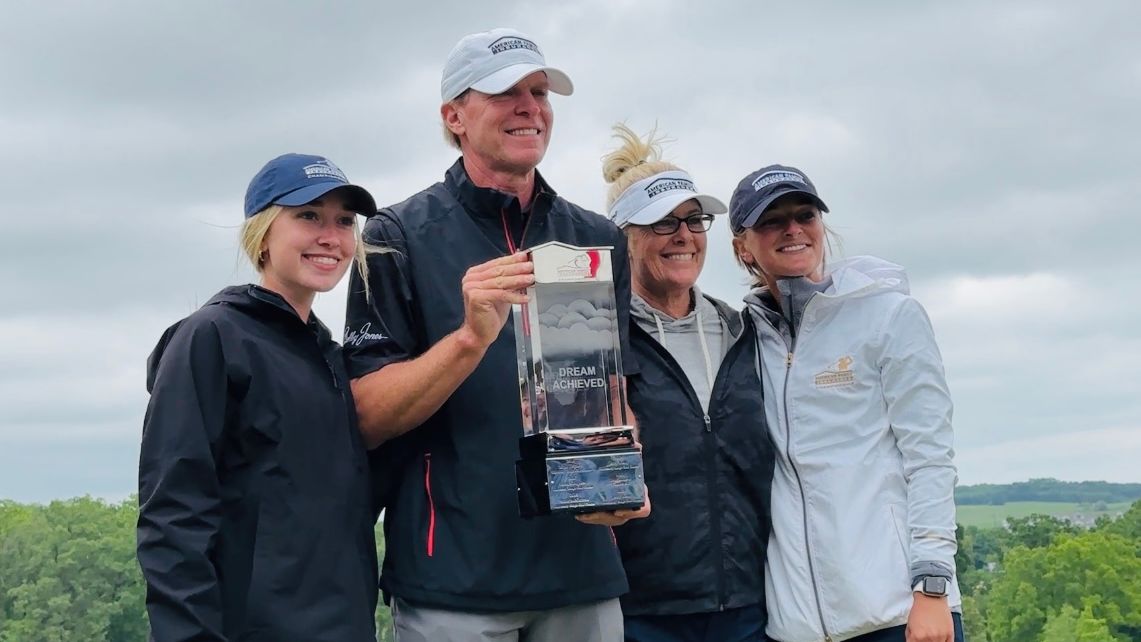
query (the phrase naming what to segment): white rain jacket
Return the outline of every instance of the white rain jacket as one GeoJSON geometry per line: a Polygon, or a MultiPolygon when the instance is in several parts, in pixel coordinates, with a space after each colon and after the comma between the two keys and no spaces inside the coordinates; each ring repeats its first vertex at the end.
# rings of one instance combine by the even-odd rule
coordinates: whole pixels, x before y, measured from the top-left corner
{"type": "MultiPolygon", "coordinates": [[[[772,490],[773,529],[768,548],[766,587],[768,611],[767,635],[781,642],[838,642],[876,630],[905,624],[912,602],[910,567],[919,562],[936,561],[953,570],[956,548],[953,491],[957,476],[952,459],[952,404],[930,322],[921,305],[910,296],[903,268],[874,257],[856,257],[831,265],[832,286],[808,300],[792,351],[764,311],[757,289],[744,299],[757,325],[766,416],[778,455],[772,490]]],[[[957,611],[962,603],[957,582],[952,581],[949,603],[957,611]]]]}

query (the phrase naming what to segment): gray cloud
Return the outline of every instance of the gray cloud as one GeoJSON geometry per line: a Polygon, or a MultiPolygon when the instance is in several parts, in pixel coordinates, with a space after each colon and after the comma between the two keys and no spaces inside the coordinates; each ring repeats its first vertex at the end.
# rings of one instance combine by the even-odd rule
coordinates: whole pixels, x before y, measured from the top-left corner
{"type": "MultiPolygon", "coordinates": [[[[89,493],[120,497],[131,491],[143,408],[143,361],[162,330],[226,285],[252,279],[235,246],[245,183],[263,162],[285,150],[324,153],[385,202],[397,202],[439,178],[456,155],[439,140],[438,71],[456,38],[469,31],[510,23],[538,38],[550,61],[575,78],[575,96],[553,98],[557,115],[552,147],[541,169],[561,195],[601,212],[604,194],[599,158],[610,147],[609,126],[623,119],[642,132],[655,123],[676,139],[666,154],[691,172],[703,189],[727,198],[739,177],[771,161],[799,165],[818,183],[847,254],[875,253],[905,265],[936,326],[956,401],[957,440],[965,483],[997,479],[993,462],[1040,447],[1058,452],[1087,432],[1095,449],[1082,457],[1114,452],[1113,436],[1141,428],[1133,367],[1141,356],[1141,312],[1133,294],[1141,263],[1132,246],[1141,228],[1133,214],[1141,194],[1135,114],[1141,111],[1141,56],[1130,30],[1141,21],[1141,11],[1131,2],[809,3],[586,1],[546,7],[522,2],[334,5],[255,2],[144,3],[137,0],[93,3],[14,3],[0,23],[0,74],[6,89],[0,108],[0,202],[8,242],[0,262],[6,288],[0,323],[0,497],[40,499],[89,493]]],[[[702,289],[736,304],[746,289],[722,219],[711,233],[702,289]]],[[[1018,474],[1068,476],[1064,457],[1034,461],[1018,458],[1018,474]]],[[[317,312],[335,329],[343,318],[343,287],[318,300],[317,312]]]]}

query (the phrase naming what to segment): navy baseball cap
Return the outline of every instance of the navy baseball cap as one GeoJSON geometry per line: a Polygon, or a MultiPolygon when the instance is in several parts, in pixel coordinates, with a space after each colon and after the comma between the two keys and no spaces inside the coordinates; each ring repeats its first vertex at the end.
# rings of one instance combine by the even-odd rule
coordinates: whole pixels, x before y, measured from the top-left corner
{"type": "Polygon", "coordinates": [[[755,225],[767,207],[779,198],[788,194],[801,193],[809,196],[821,211],[828,212],[828,208],[818,195],[814,185],[803,172],[793,167],[780,165],[769,165],[747,175],[738,185],[732,195],[729,208],[731,229],[736,233],[755,225]]]}
{"type": "Polygon", "coordinates": [[[285,206],[302,206],[337,188],[346,187],[347,209],[366,216],[373,216],[377,211],[375,201],[368,191],[359,186],[350,184],[342,171],[326,158],[314,155],[288,153],[277,157],[267,163],[251,180],[245,196],[245,217],[250,218],[273,204],[285,206]]]}

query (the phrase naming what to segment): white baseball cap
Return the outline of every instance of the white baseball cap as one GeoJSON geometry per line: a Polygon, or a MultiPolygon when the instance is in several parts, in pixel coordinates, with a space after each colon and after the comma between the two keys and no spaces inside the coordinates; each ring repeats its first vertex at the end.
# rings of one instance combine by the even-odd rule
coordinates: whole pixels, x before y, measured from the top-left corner
{"type": "Polygon", "coordinates": [[[691,199],[696,200],[705,214],[723,214],[729,210],[722,201],[710,195],[699,193],[689,173],[679,170],[667,170],[637,181],[625,189],[612,205],[607,215],[620,229],[630,225],[650,225],[668,216],[679,205],[691,199]]]}
{"type": "Polygon", "coordinates": [[[443,102],[448,102],[469,89],[492,95],[505,92],[525,77],[537,71],[546,72],[551,92],[569,96],[573,91],[573,85],[570,79],[563,71],[546,65],[544,56],[538,46],[533,40],[513,29],[497,28],[489,31],[467,35],[458,42],[449,55],[443,71],[441,83],[441,94],[443,102]]]}

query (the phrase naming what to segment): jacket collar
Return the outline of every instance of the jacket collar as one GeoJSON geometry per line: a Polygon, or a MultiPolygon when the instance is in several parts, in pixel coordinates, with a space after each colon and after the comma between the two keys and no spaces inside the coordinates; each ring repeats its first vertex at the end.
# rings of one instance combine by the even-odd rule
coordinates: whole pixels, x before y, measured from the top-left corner
{"type": "MultiPolygon", "coordinates": [[[[731,337],[735,339],[740,335],[743,327],[742,322],[742,315],[727,304],[703,292],[696,285],[691,288],[692,295],[695,299],[693,303],[694,307],[686,316],[679,319],[672,319],[670,323],[692,324],[696,322],[696,307],[701,304],[700,300],[706,301],[719,316],[723,325],[728,329],[731,337]]],[[[659,312],[643,299],[635,293],[631,295],[631,317],[643,319],[648,323],[653,323],[653,319],[659,312]]]]}
{"type": "Polygon", "coordinates": [[[712,303],[722,320],[728,328],[732,337],[739,337],[743,328],[743,314],[735,310],[723,301],[702,293],[705,298],[712,303]]]}
{"type": "MultiPolygon", "coordinates": [[[[519,201],[516,196],[491,188],[479,187],[472,182],[465,169],[462,156],[446,171],[444,184],[463,205],[468,212],[477,216],[491,216],[498,217],[503,210],[515,213],[520,211],[519,201]]],[[[536,169],[535,174],[535,193],[532,202],[531,212],[541,214],[548,212],[557,194],[536,169]]]]}
{"type": "MultiPolygon", "coordinates": [[[[271,311],[274,316],[291,323],[302,322],[296,311],[280,294],[255,284],[248,284],[246,293],[250,299],[259,303],[261,307],[267,311],[271,311]]],[[[320,345],[324,345],[332,340],[331,331],[322,323],[311,309],[308,321],[304,323],[316,336],[320,345]]]]}

